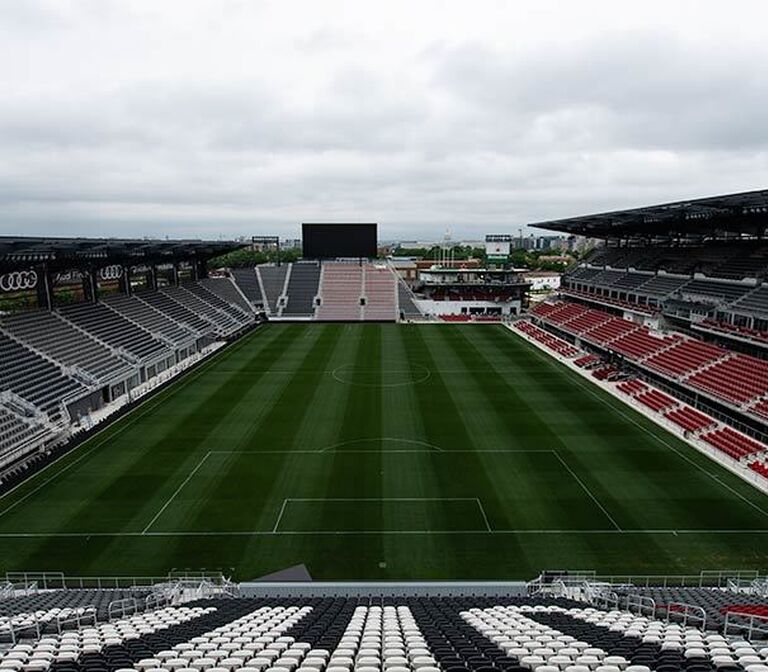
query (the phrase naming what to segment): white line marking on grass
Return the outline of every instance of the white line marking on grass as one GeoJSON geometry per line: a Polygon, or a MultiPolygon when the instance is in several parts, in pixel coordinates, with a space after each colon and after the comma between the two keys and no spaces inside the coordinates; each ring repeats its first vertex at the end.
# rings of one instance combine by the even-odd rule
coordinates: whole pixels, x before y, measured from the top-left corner
{"type": "MultiPolygon", "coordinates": [[[[704,467],[661,437],[640,423],[630,415],[626,413],[622,407],[627,405],[617,398],[612,397],[618,402],[615,406],[584,383],[582,377],[563,364],[561,365],[572,373],[574,383],[613,411],[623,417],[660,443],[694,466],[757,511],[768,517],[768,511],[753,502],[713,474],[704,467]]],[[[560,362],[545,354],[538,348],[532,345],[525,339],[521,338],[522,342],[527,343],[530,349],[543,361],[550,363],[554,362],[560,364],[560,362]]],[[[668,431],[663,429],[661,431],[668,431]]]]}
{"type": "Polygon", "coordinates": [[[556,450],[552,451],[560,462],[592,500],[600,509],[618,531],[623,531],[622,529],[611,515],[597,498],[566,462],[556,450]]]}
{"type": "Polygon", "coordinates": [[[279,536],[348,535],[524,535],[562,535],[566,534],[577,535],[589,534],[600,535],[687,535],[691,536],[704,535],[717,535],[768,534],[768,529],[707,530],[639,529],[521,529],[463,530],[379,530],[313,531],[275,531],[266,530],[244,531],[179,531],[121,532],[68,532],[64,533],[20,532],[0,533],[0,538],[72,538],[95,537],[136,537],[140,538],[161,537],[233,536],[279,536]]]}
{"type": "MultiPolygon", "coordinates": [[[[476,497],[320,497],[316,498],[304,497],[290,497],[284,499],[274,526],[270,534],[313,534],[318,533],[329,534],[346,533],[376,534],[374,530],[342,531],[285,531],[277,532],[288,502],[441,502],[446,501],[475,502],[479,508],[487,530],[458,531],[454,532],[471,534],[493,532],[481,501],[476,497]]],[[[430,530],[389,530],[383,530],[379,532],[387,534],[393,533],[400,534],[422,533],[427,534],[441,532],[430,530]]]]}
{"type": "MultiPolygon", "coordinates": [[[[396,454],[400,453],[427,454],[438,452],[445,454],[502,453],[500,454],[551,453],[552,449],[443,449],[436,446],[431,449],[392,449],[370,450],[354,450],[332,451],[333,446],[324,448],[311,450],[304,449],[241,451],[231,450],[211,450],[210,454],[258,455],[281,454],[311,454],[315,455],[322,454],[326,455],[336,452],[343,454],[396,454]]],[[[363,439],[368,442],[382,439],[363,439]]],[[[396,441],[404,441],[402,438],[396,441]]]]}
{"type": "MultiPolygon", "coordinates": [[[[434,444],[421,440],[392,437],[372,437],[364,438],[354,439],[334,444],[318,450],[317,452],[328,452],[344,446],[358,443],[382,441],[383,442],[395,442],[418,445],[424,446],[431,449],[428,452],[436,451],[444,452],[442,448],[434,444]]],[[[384,452],[382,451],[358,451],[361,452],[384,452]]],[[[353,452],[351,451],[338,451],[341,452],[353,452]]]]}
{"type": "Polygon", "coordinates": [[[70,451],[66,452],[44,467],[28,480],[23,481],[5,493],[0,495],[0,500],[6,498],[16,490],[42,474],[66,457],[72,456],[80,449],[96,439],[104,432],[114,428],[116,424],[124,420],[123,424],[106,437],[70,463],[45,480],[21,498],[0,512],[0,517],[4,515],[23,502],[53,480],[112,439],[123,432],[166,400],[165,394],[173,389],[174,395],[207,370],[212,363],[218,359],[218,355],[224,352],[233,352],[235,347],[241,345],[249,339],[245,338],[232,346],[218,349],[191,371],[182,372],[172,384],[141,402],[125,416],[107,424],[100,430],[81,444],[70,451]],[[156,402],[150,407],[144,407],[152,402],[156,402]]]}
{"type": "Polygon", "coordinates": [[[211,454],[209,451],[203,457],[176,490],[168,499],[146,526],[142,532],[145,535],[150,528],[180,492],[196,473],[211,454]]]}
{"type": "Polygon", "coordinates": [[[392,388],[416,385],[425,382],[431,378],[432,373],[427,367],[420,364],[413,364],[407,369],[398,370],[376,369],[358,369],[358,372],[380,374],[385,371],[391,373],[405,373],[409,374],[414,373],[413,366],[424,370],[419,379],[392,383],[377,383],[357,382],[341,378],[338,374],[343,373],[342,369],[347,369],[354,366],[354,364],[343,364],[328,372],[334,380],[341,383],[356,386],[375,388],[392,388]]]}
{"type": "Polygon", "coordinates": [[[475,500],[477,503],[480,510],[486,526],[488,532],[493,532],[491,527],[483,505],[480,499],[476,497],[475,500]]]}
{"type": "Polygon", "coordinates": [[[284,513],[286,506],[288,502],[288,499],[284,499],[278,516],[272,531],[273,533],[277,533],[279,525],[284,513]]]}

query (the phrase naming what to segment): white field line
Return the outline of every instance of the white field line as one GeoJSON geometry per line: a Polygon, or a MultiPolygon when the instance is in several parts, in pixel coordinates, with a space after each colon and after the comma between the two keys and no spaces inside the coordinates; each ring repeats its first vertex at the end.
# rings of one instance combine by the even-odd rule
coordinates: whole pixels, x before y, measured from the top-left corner
{"type": "MultiPolygon", "coordinates": [[[[669,449],[735,495],[747,504],[768,518],[768,511],[753,502],[723,481],[716,475],[711,473],[704,467],[664,439],[653,432],[639,422],[622,408],[627,406],[627,402],[619,396],[604,388],[607,393],[621,403],[615,406],[595,392],[593,383],[584,384],[585,378],[584,374],[553,357],[539,346],[510,328],[509,331],[533,346],[533,350],[538,353],[540,358],[550,361],[558,362],[578,375],[574,378],[574,383],[580,387],[604,405],[627,420],[657,441],[669,449]]],[[[654,422],[658,427],[669,434],[669,430],[654,422]]],[[[712,461],[724,468],[722,464],[713,459],[712,461]]],[[[653,418],[649,416],[644,416],[653,422],[653,418]]]]}
{"type": "Polygon", "coordinates": [[[488,532],[493,532],[493,531],[490,525],[489,520],[481,500],[476,497],[475,500],[480,510],[486,526],[488,532]]]}
{"type": "Polygon", "coordinates": [[[277,533],[279,525],[284,513],[287,504],[289,500],[288,499],[284,499],[278,516],[272,531],[273,533],[277,533]]]}
{"type": "MultiPolygon", "coordinates": [[[[337,452],[341,454],[379,454],[404,453],[427,454],[438,452],[445,454],[503,453],[513,454],[520,453],[553,453],[552,449],[455,449],[389,449],[351,450],[333,451],[328,448],[321,449],[269,450],[245,451],[215,450],[208,451],[212,454],[260,455],[279,454],[310,454],[319,455],[337,452]]],[[[363,441],[375,441],[380,439],[368,439],[364,440],[354,440],[355,443],[363,441]]]]}
{"type": "Polygon", "coordinates": [[[185,479],[157,512],[146,526],[142,532],[142,534],[146,534],[150,528],[176,497],[197,472],[211,454],[210,452],[207,452],[185,479]]]}
{"type": "MultiPolygon", "coordinates": [[[[279,525],[283,517],[287,504],[291,502],[435,502],[448,501],[475,502],[479,508],[487,530],[463,531],[456,531],[460,533],[483,533],[492,532],[488,519],[480,499],[476,497],[325,497],[311,498],[292,497],[284,499],[271,534],[309,534],[322,533],[327,534],[348,533],[348,531],[316,531],[278,532],[279,525]]],[[[397,533],[401,534],[420,533],[429,534],[442,532],[430,530],[420,530],[418,531],[382,531],[386,533],[397,533]]],[[[373,534],[375,531],[360,530],[359,534],[373,534]]]]}
{"type": "Polygon", "coordinates": [[[622,531],[622,529],[615,520],[598,499],[565,461],[557,451],[552,451],[560,462],[597,506],[599,507],[602,512],[616,529],[618,531],[622,531]]]}
{"type": "Polygon", "coordinates": [[[468,530],[362,530],[326,531],[275,531],[265,530],[239,531],[198,531],[112,532],[76,532],[58,533],[20,532],[0,533],[0,538],[48,538],[129,537],[188,537],[211,536],[267,536],[360,535],[531,535],[561,535],[565,534],[580,535],[586,534],[603,535],[686,535],[695,536],[757,534],[768,534],[768,529],[715,529],[709,530],[679,529],[514,529],[468,530]]]}

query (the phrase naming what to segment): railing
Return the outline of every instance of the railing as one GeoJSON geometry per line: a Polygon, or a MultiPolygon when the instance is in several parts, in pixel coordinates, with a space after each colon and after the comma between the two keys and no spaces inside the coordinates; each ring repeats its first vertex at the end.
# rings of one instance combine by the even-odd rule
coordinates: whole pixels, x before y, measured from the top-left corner
{"type": "Polygon", "coordinates": [[[746,612],[728,611],[724,623],[723,634],[727,637],[729,633],[734,631],[746,637],[747,641],[753,641],[757,638],[763,640],[768,639],[768,615],[747,613],[746,612]],[[736,622],[735,619],[741,619],[736,622]]]}
{"type": "Polygon", "coordinates": [[[134,614],[139,612],[139,604],[137,600],[133,598],[123,598],[109,603],[107,612],[109,621],[111,621],[116,618],[122,618],[129,614],[134,614]]]}
{"type": "MultiPolygon", "coordinates": [[[[559,572],[544,572],[544,576],[552,574],[552,579],[562,580],[567,584],[581,583],[585,580],[613,585],[622,585],[638,588],[697,587],[727,588],[730,581],[768,581],[768,577],[761,577],[757,571],[751,570],[704,570],[698,574],[682,575],[598,575],[594,572],[565,571],[559,572]]],[[[531,584],[541,580],[541,576],[536,578],[531,584]]]]}
{"type": "Polygon", "coordinates": [[[681,623],[684,627],[690,624],[705,631],[707,620],[706,611],[700,606],[677,602],[671,602],[666,605],[666,623],[675,622],[681,623]]]}
{"type": "Polygon", "coordinates": [[[631,593],[626,596],[626,608],[628,612],[635,613],[640,616],[645,615],[655,618],[657,609],[656,601],[653,598],[635,593],[631,593]]]}
{"type": "Polygon", "coordinates": [[[85,607],[83,608],[75,608],[69,613],[64,612],[64,615],[57,615],[55,623],[58,632],[60,635],[67,625],[74,624],[79,630],[84,624],[97,625],[97,612],[95,608],[91,607],[85,607]]]}

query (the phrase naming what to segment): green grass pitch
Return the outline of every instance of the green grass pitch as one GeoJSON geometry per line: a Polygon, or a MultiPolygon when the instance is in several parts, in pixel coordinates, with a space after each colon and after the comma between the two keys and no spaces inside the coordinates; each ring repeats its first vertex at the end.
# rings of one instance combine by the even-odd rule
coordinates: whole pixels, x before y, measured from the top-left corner
{"type": "Polygon", "coordinates": [[[173,569],[222,570],[242,580],[304,562],[316,579],[487,579],[530,578],[543,569],[595,569],[602,573],[697,573],[702,569],[766,569],[768,557],[768,501],[745,483],[554,361],[500,325],[269,324],[236,343],[0,500],[0,570],[60,570],[72,575],[159,575],[173,569]]]}

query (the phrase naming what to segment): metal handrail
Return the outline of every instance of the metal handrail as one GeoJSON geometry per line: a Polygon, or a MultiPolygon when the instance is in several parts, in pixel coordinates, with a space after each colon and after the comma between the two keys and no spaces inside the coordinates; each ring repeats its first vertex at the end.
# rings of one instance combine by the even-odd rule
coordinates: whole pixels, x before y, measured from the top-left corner
{"type": "Polygon", "coordinates": [[[63,631],[68,624],[75,623],[78,629],[85,624],[89,624],[94,626],[98,625],[96,608],[90,607],[85,607],[83,608],[74,608],[70,613],[63,616],[57,615],[55,623],[59,634],[63,631]]]}
{"type": "Polygon", "coordinates": [[[641,616],[646,609],[649,612],[651,617],[655,619],[657,608],[656,602],[653,598],[637,593],[629,593],[626,597],[626,610],[641,616]],[[632,610],[636,608],[636,612],[632,610]]]}
{"type": "Polygon", "coordinates": [[[705,631],[707,619],[706,611],[700,606],[677,602],[671,602],[666,605],[666,622],[670,624],[672,615],[682,615],[682,625],[686,627],[691,619],[700,619],[701,621],[700,629],[705,631]]]}
{"type": "Polygon", "coordinates": [[[752,641],[755,633],[759,633],[763,639],[768,638],[768,615],[757,614],[735,611],[727,611],[725,617],[723,635],[727,637],[731,628],[742,631],[747,630],[746,640],[752,641]],[[746,619],[748,623],[734,623],[731,617],[736,617],[746,619]],[[756,626],[756,621],[766,622],[764,626],[756,626]]]}
{"type": "Polygon", "coordinates": [[[124,598],[122,599],[113,601],[109,603],[107,612],[109,621],[111,621],[115,618],[119,617],[122,618],[128,613],[136,614],[139,610],[139,604],[137,600],[133,598],[124,598]]]}

